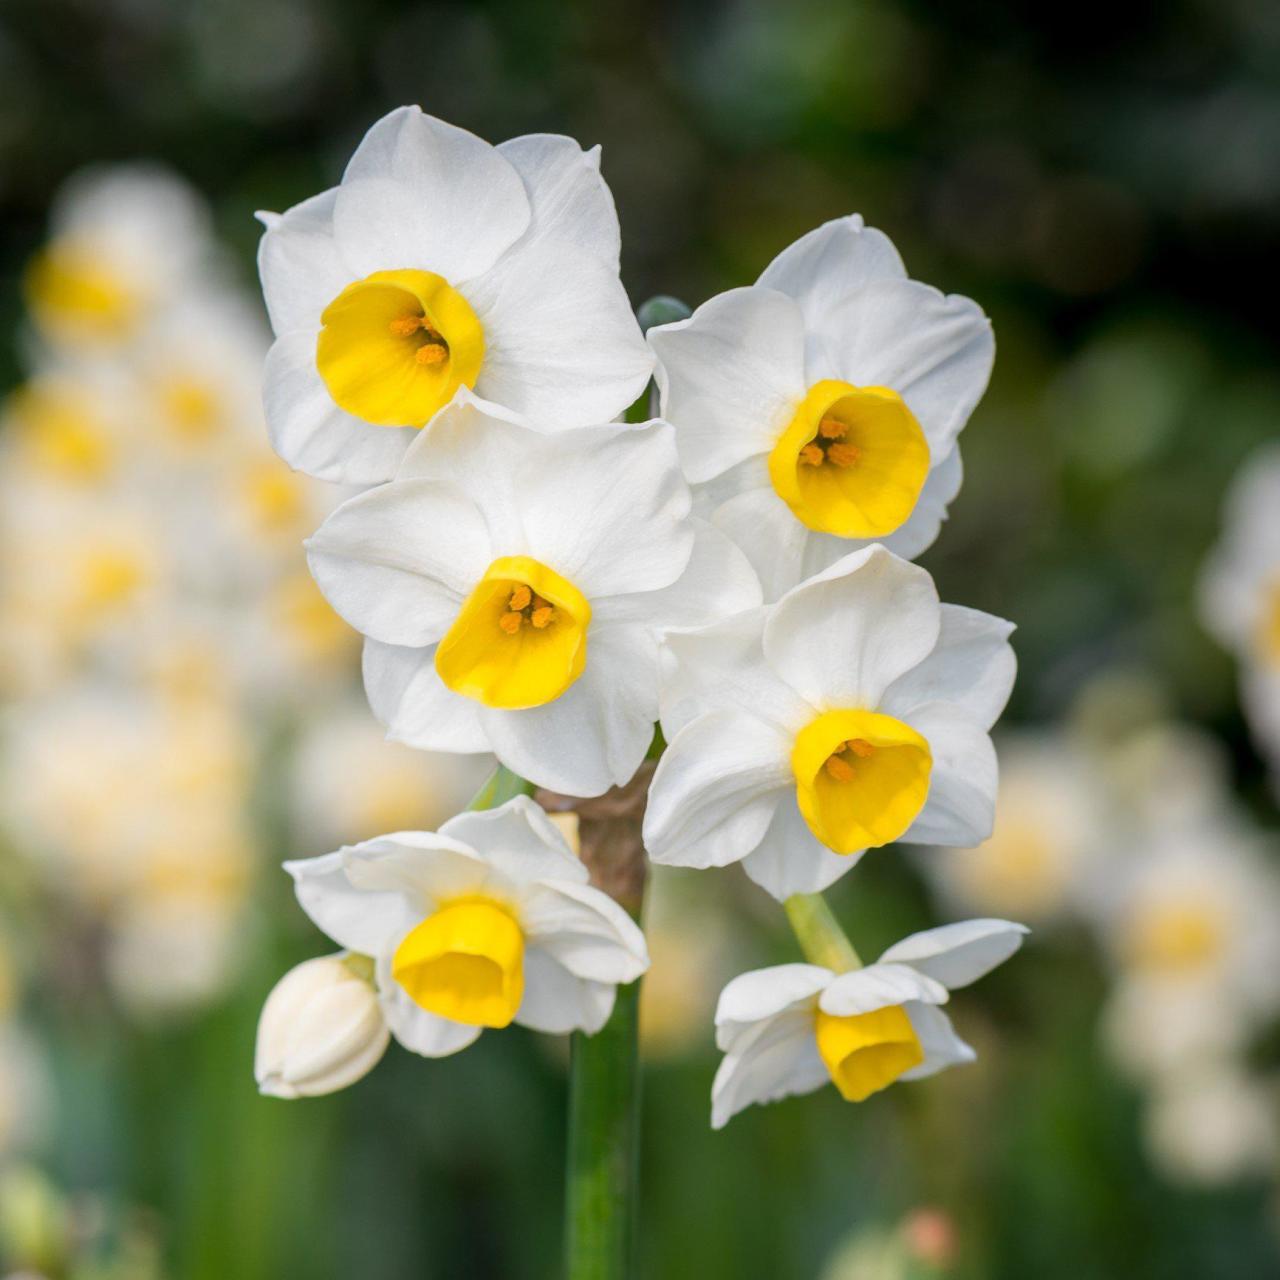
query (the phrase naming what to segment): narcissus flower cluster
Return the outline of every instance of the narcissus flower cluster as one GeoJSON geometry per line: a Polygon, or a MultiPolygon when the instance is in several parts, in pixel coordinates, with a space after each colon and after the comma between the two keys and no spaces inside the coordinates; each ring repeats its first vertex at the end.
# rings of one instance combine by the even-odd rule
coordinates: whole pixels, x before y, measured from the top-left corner
{"type": "MultiPolygon", "coordinates": [[[[911,280],[889,239],[852,216],[826,224],[781,254],[751,288],[730,290],[682,319],[641,332],[618,276],[620,229],[596,151],[559,136],[520,137],[496,147],[411,107],[378,121],[355,152],[338,186],[264,220],[260,270],[276,339],[266,366],[270,439],[289,464],[318,477],[366,487],[336,508],[307,542],[308,566],[328,602],[364,639],[364,683],[372,710],[394,740],[422,750],[492,755],[527,789],[590,800],[627,786],[658,756],[642,836],[653,861],[702,869],[737,863],[779,901],[821,891],[868,852],[896,841],[972,846],[991,833],[997,768],[989,731],[1009,696],[1015,665],[1005,621],[940,601],[928,572],[908,562],[934,540],[962,478],[956,439],[984,390],[994,353],[990,327],[977,304],[911,280]],[[653,377],[659,416],[639,400],[653,377]]],[[[264,1014],[263,1088],[297,1094],[354,1078],[380,1057],[383,1030],[426,1057],[459,1051],[490,1026],[593,1033],[607,1021],[617,987],[644,972],[648,954],[635,921],[599,887],[536,802],[523,796],[493,811],[464,813],[431,832],[397,832],[290,866],[304,910],[346,953],[326,969],[340,1013],[324,1026],[329,997],[293,975],[264,1014]],[[313,1029],[314,1060],[281,1027],[294,1017],[313,1029]],[[359,970],[363,1004],[348,994],[359,970]]],[[[901,942],[878,965],[842,974],[803,965],[804,988],[776,1003],[769,971],[730,983],[721,1012],[747,990],[766,993],[728,1031],[735,1081],[772,1042],[769,1018],[804,1006],[806,1054],[852,1098],[968,1056],[936,1005],[1016,947],[1022,926],[980,921],[901,942]]],[[[717,1084],[716,1118],[791,1089],[717,1084]]]]}

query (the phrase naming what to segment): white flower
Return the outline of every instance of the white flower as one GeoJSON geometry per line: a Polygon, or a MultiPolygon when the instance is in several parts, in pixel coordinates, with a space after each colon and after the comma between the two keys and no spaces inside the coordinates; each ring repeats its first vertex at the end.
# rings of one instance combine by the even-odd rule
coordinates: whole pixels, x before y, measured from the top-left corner
{"type": "Polygon", "coordinates": [[[864,850],[897,841],[968,846],[990,835],[997,778],[996,761],[988,730],[1007,700],[1015,672],[1009,623],[973,610],[940,604],[929,573],[876,546],[851,554],[776,603],[706,627],[667,634],[662,724],[669,743],[653,781],[645,823],[645,846],[656,862],[698,867],[722,866],[741,859],[749,876],[779,899],[824,888],[853,865],[864,850]]]}
{"type": "Polygon", "coordinates": [[[599,172],[599,155],[564,137],[531,134],[494,147],[463,130],[405,106],[373,125],[348,164],[341,184],[279,215],[268,215],[258,263],[276,340],[267,362],[265,401],[272,442],[289,464],[325,479],[367,484],[390,479],[415,433],[462,387],[549,430],[611,420],[638,397],[653,367],[618,275],[619,230],[612,198],[599,172]]]}
{"type": "Polygon", "coordinates": [[[1233,483],[1226,503],[1226,526],[1219,543],[1206,563],[1200,582],[1200,614],[1204,627],[1242,662],[1241,685],[1242,703],[1254,731],[1280,771],[1280,446],[1267,445],[1250,458],[1233,483]]]}
{"type": "Polygon", "coordinates": [[[375,958],[378,993],[390,1031],[405,1047],[431,1058],[455,1053],[473,1042],[484,1028],[518,1024],[548,1033],[600,1030],[612,1010],[617,984],[632,982],[646,970],[648,959],[643,934],[616,902],[587,884],[587,871],[541,808],[523,796],[495,810],[458,815],[436,833],[399,832],[321,857],[285,864],[295,880],[299,903],[316,924],[343,947],[375,958]]]}
{"type": "Polygon", "coordinates": [[[370,975],[361,970],[368,965],[367,958],[340,954],[315,958],[297,965],[281,978],[265,1001],[258,1025],[255,1054],[255,1076],[261,1093],[287,1099],[331,1093],[357,1082],[381,1060],[391,1037],[370,975]]]}
{"type": "Polygon", "coordinates": [[[743,974],[725,986],[716,1013],[717,1044],[725,1054],[712,1088],[712,1125],[718,1129],[746,1106],[811,1092],[831,1080],[847,1100],[860,1101],[898,1079],[916,1080],[975,1058],[973,1049],[957,1036],[948,1017],[937,1007],[948,1000],[950,990],[968,985],[1007,959],[1020,947],[1025,926],[1001,920],[972,920],[913,934],[891,947],[871,966],[841,974],[813,964],[787,964],[743,974]]]}
{"type": "Polygon", "coordinates": [[[671,428],[664,423],[588,427],[547,436],[488,415],[473,403],[451,405],[417,438],[395,480],[341,505],[307,544],[312,573],[334,608],[367,637],[363,675],[371,705],[394,739],[428,750],[493,753],[508,767],[543,786],[578,796],[595,795],[631,779],[649,747],[658,710],[658,633],[663,627],[701,622],[759,602],[758,584],[740,552],[722,535],[689,515],[690,495],[677,467],[671,428]]]}
{"type": "Polygon", "coordinates": [[[686,320],[652,329],[647,337],[657,354],[662,415],[676,425],[682,463],[715,521],[748,552],[770,600],[869,541],[883,541],[895,552],[911,559],[932,543],[962,480],[957,438],[986,386],[995,352],[989,323],[975,303],[910,280],[892,243],[855,215],[822,225],[785,250],[751,287],[731,290],[708,301],[686,320]]]}
{"type": "Polygon", "coordinates": [[[69,180],[53,205],[51,242],[34,258],[26,277],[27,302],[43,335],[71,344],[117,342],[133,338],[154,315],[200,277],[211,253],[208,211],[186,182],[166,171],[146,164],[87,169],[69,180]]]}
{"type": "Polygon", "coordinates": [[[1013,916],[1036,924],[1065,918],[1088,895],[1091,873],[1112,839],[1097,765],[1064,734],[1045,731],[1008,734],[999,739],[1001,766],[994,827],[990,837],[972,850],[931,849],[920,859],[947,903],[961,910],[1013,916]]]}

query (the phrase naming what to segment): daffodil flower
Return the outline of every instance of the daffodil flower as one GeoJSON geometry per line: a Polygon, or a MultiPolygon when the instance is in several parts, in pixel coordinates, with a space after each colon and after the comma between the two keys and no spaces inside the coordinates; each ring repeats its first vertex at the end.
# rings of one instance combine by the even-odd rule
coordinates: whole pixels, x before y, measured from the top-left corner
{"type": "Polygon", "coordinates": [[[592,796],[629,781],[644,758],[658,713],[658,636],[663,628],[706,621],[759,602],[759,585],[741,553],[720,533],[689,515],[692,499],[678,469],[671,428],[663,423],[588,427],[546,435],[495,417],[472,402],[450,406],[416,439],[393,482],[355,497],[336,510],[307,544],[312,573],[334,608],[367,637],[363,677],[372,708],[394,738],[423,749],[466,753],[492,751],[504,765],[540,785],[575,796],[592,796]]]}
{"type": "Polygon", "coordinates": [[[660,412],[677,427],[681,461],[714,522],[742,546],[755,566],[769,601],[859,547],[878,540],[910,559],[932,544],[962,479],[957,437],[985,389],[995,352],[990,324],[971,300],[910,280],[891,241],[856,215],[826,223],[782,252],[751,287],[733,289],[709,300],[688,319],[649,330],[648,339],[659,358],[660,412]]]}
{"type": "Polygon", "coordinates": [[[643,391],[653,366],[618,275],[619,229],[612,197],[599,172],[599,149],[585,152],[571,138],[532,134],[495,147],[466,131],[405,106],[374,124],[354,154],[339,185],[278,215],[267,214],[258,263],[276,341],[267,360],[265,399],[271,442],[290,465],[325,479],[361,484],[389,480],[416,432],[462,388],[551,430],[613,419],[643,391]]]}
{"type": "Polygon", "coordinates": [[[633,982],[649,965],[643,934],[622,908],[587,882],[587,871],[541,808],[524,796],[491,811],[463,813],[443,825],[438,833],[400,831],[316,858],[288,863],[300,904],[316,924],[342,947],[374,958],[377,993],[391,1034],[406,1048],[428,1057],[442,1057],[467,1047],[486,1029],[518,1024],[543,1032],[598,1031],[611,1013],[617,984],[633,982]]]}
{"type": "Polygon", "coordinates": [[[970,984],[1002,963],[1020,947],[1026,927],[1006,921],[982,918],[915,933],[892,946],[872,965],[843,974],[812,964],[786,964],[742,974],[724,987],[716,1013],[717,1045],[725,1053],[712,1087],[712,1126],[719,1129],[747,1106],[811,1092],[831,1081],[848,1101],[861,1101],[896,1081],[921,1079],[976,1057],[971,1047],[959,1037],[940,1006],[948,1001],[950,991],[970,984]]]}
{"type": "Polygon", "coordinates": [[[988,730],[1007,701],[1015,671],[1009,623],[978,611],[940,604],[930,575],[877,545],[849,555],[771,605],[708,626],[667,634],[661,720],[669,745],[654,777],[645,824],[645,847],[658,863],[696,867],[722,866],[741,860],[749,876],[779,899],[824,888],[856,863],[863,851],[899,840],[968,847],[988,837],[992,824],[998,768],[988,730]]]}

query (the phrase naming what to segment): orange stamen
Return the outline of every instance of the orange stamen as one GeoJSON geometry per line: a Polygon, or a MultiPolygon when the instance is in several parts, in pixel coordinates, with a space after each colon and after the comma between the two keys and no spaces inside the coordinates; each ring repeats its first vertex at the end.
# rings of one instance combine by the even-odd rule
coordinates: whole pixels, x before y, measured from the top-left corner
{"type": "Polygon", "coordinates": [[[532,599],[532,591],[527,585],[521,584],[514,589],[511,594],[508,607],[514,611],[521,611],[528,607],[532,599]]]}
{"type": "Polygon", "coordinates": [[[798,459],[801,464],[812,466],[820,466],[824,459],[824,454],[819,446],[811,442],[799,451],[798,459]]]}
{"type": "Polygon", "coordinates": [[[842,438],[846,433],[848,429],[847,425],[834,417],[827,416],[820,420],[818,430],[819,435],[825,439],[834,440],[842,438]]]}
{"type": "Polygon", "coordinates": [[[862,455],[862,450],[855,445],[841,441],[831,445],[828,450],[827,457],[834,464],[841,467],[851,467],[858,463],[862,455]]]}
{"type": "Polygon", "coordinates": [[[838,782],[850,782],[855,776],[855,771],[852,765],[840,755],[832,754],[825,762],[824,767],[829,776],[838,782]]]}
{"type": "Polygon", "coordinates": [[[435,343],[427,343],[418,349],[415,355],[415,359],[418,364],[426,366],[440,364],[448,360],[448,353],[442,345],[435,343]]]}
{"type": "Polygon", "coordinates": [[[497,622],[499,626],[507,635],[515,635],[519,630],[523,621],[523,615],[519,612],[509,612],[502,615],[497,622]]]}
{"type": "Polygon", "coordinates": [[[555,610],[551,605],[544,605],[534,609],[530,617],[530,621],[535,628],[543,629],[550,625],[555,619],[555,610]]]}
{"type": "Polygon", "coordinates": [[[862,739],[853,739],[844,744],[846,749],[858,758],[864,759],[869,757],[873,754],[875,749],[872,744],[862,739]]]}
{"type": "Polygon", "coordinates": [[[406,314],[392,320],[389,324],[390,333],[398,337],[409,337],[416,333],[425,323],[425,317],[412,314],[406,314]]]}

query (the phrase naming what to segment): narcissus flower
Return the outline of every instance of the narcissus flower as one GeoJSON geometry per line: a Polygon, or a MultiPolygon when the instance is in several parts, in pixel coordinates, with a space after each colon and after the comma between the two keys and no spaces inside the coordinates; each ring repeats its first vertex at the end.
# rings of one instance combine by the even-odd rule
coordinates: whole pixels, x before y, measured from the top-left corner
{"type": "Polygon", "coordinates": [[[255,1055],[255,1076],[261,1093],[287,1099],[328,1094],[351,1085],[368,1073],[381,1059],[391,1038],[372,979],[372,967],[367,957],[341,954],[314,958],[291,969],[273,988],[262,1010],[258,1026],[255,1055]]]}
{"type": "Polygon", "coordinates": [[[708,301],[686,320],[652,329],[647,336],[657,355],[662,415],[677,427],[682,464],[712,513],[712,519],[748,552],[770,600],[868,541],[882,541],[898,554],[913,558],[933,541],[962,480],[956,439],[986,386],[995,352],[989,322],[974,302],[910,280],[891,241],[854,216],[827,223],[779,254],[753,286],[731,290],[708,301]]]}
{"type": "Polygon", "coordinates": [[[520,137],[497,147],[410,106],[393,111],[371,128],[348,164],[341,184],[278,215],[266,215],[259,262],[267,306],[278,339],[268,357],[265,398],[272,442],[289,464],[325,479],[373,484],[390,478],[414,434],[463,387],[550,430],[611,420],[641,393],[653,366],[618,275],[619,229],[612,198],[599,173],[599,150],[585,152],[570,138],[547,135],[520,137]]]}
{"type": "Polygon", "coordinates": [[[435,832],[399,832],[316,858],[285,864],[295,880],[298,900],[311,919],[341,946],[374,958],[377,989],[390,1031],[405,1047],[431,1058],[465,1049],[486,1029],[516,1023],[542,1032],[598,1031],[611,1013],[617,984],[632,982],[647,969],[648,957],[642,932],[616,902],[587,883],[588,873],[539,805],[520,796],[495,810],[458,815],[435,832]]]}
{"type": "Polygon", "coordinates": [[[947,1002],[950,990],[969,985],[1016,952],[1027,928],[1007,921],[982,918],[913,934],[888,949],[874,965],[841,974],[816,964],[787,964],[743,974],[724,987],[716,1013],[717,1045],[725,1053],[712,1088],[712,1125],[718,1129],[747,1106],[811,1092],[831,1081],[847,1101],[861,1101],[897,1080],[916,1080],[976,1057],[971,1047],[957,1036],[950,1021],[938,1006],[947,1002]]]}
{"type": "Polygon", "coordinates": [[[645,846],[656,862],[697,867],[723,866],[741,859],[748,874],[777,898],[821,890],[854,865],[863,851],[899,840],[970,847],[991,832],[997,776],[996,761],[988,730],[1006,703],[1016,668],[1008,638],[1012,624],[975,610],[940,604],[930,575],[877,545],[852,554],[770,605],[709,626],[667,634],[662,722],[669,744],[655,774],[645,821],[645,846]]]}
{"type": "Polygon", "coordinates": [[[307,545],[312,573],[335,609],[366,636],[364,680],[373,710],[395,738],[421,749],[492,753],[521,776],[563,793],[588,797],[629,781],[644,758],[658,713],[658,633],[664,626],[694,625],[759,602],[759,585],[741,553],[722,534],[689,515],[691,499],[678,470],[670,426],[660,423],[590,427],[544,435],[487,414],[473,403],[451,405],[415,440],[394,482],[354,497],[333,513],[307,545]]]}

